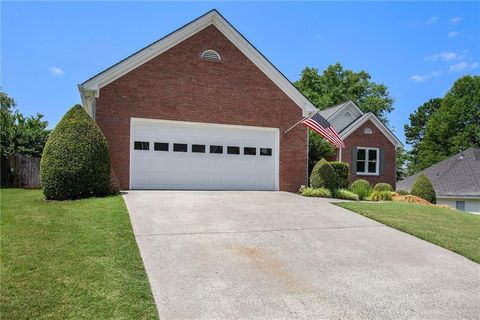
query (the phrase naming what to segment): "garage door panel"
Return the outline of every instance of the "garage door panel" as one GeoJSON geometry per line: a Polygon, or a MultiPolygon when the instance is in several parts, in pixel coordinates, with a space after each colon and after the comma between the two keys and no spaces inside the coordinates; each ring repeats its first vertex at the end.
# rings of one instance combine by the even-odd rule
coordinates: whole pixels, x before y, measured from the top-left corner
{"type": "Polygon", "coordinates": [[[131,168],[130,172],[132,189],[199,189],[222,190],[273,190],[278,189],[278,151],[276,147],[278,143],[278,129],[215,125],[169,121],[161,121],[132,119],[131,126],[131,168]],[[134,150],[135,141],[142,141],[149,142],[149,150],[134,150]],[[168,143],[168,151],[154,151],[154,142],[168,143]],[[187,144],[187,152],[173,152],[174,143],[187,144]],[[192,144],[205,145],[205,153],[192,153],[192,144]],[[210,145],[223,146],[223,154],[210,153],[210,145]],[[272,148],[272,156],[260,156],[260,148],[272,148]],[[253,147],[257,150],[255,155],[244,155],[244,147],[253,147]],[[227,154],[228,146],[239,147],[239,154],[227,154]]]}

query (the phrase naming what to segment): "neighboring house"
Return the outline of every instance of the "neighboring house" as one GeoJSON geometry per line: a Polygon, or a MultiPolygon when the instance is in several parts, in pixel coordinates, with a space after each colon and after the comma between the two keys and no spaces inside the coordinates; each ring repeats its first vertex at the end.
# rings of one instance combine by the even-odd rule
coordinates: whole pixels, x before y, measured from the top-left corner
{"type": "Polygon", "coordinates": [[[346,148],[337,151],[336,155],[329,160],[336,160],[348,163],[350,167],[350,180],[353,181],[360,178],[368,181],[372,184],[383,182],[388,183],[394,187],[396,182],[396,149],[402,145],[398,138],[372,113],[363,113],[352,101],[348,101],[339,105],[321,111],[320,114],[331,123],[344,141],[346,148]]]}
{"type": "Polygon", "coordinates": [[[437,198],[437,203],[450,206],[459,210],[480,214],[480,148],[474,148],[472,147],[440,162],[397,183],[397,189],[402,189],[410,191],[413,184],[416,179],[420,174],[424,174],[429,178],[433,185],[437,198]]]}
{"type": "MultiPolygon", "coordinates": [[[[109,144],[113,175],[122,189],[198,189],[237,190],[276,190],[297,191],[300,186],[307,183],[307,160],[308,156],[307,127],[299,125],[287,133],[284,131],[317,109],[296,89],[292,83],[214,9],[204,15],[116,64],[79,85],[83,105],[102,130],[109,144]]],[[[386,153],[389,161],[394,161],[393,150],[386,153]]],[[[384,167],[393,170],[395,166],[393,162],[384,167]]],[[[376,125],[368,125],[377,133],[376,125]]]]}

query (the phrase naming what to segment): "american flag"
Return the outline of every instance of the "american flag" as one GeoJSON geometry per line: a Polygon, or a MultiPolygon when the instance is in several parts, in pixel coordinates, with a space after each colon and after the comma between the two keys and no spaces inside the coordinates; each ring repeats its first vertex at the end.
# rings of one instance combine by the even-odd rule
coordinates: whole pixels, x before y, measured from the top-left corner
{"type": "Polygon", "coordinates": [[[345,144],[331,124],[317,112],[309,117],[303,120],[302,123],[304,124],[312,130],[319,134],[336,147],[339,148],[345,148],[345,144]]]}

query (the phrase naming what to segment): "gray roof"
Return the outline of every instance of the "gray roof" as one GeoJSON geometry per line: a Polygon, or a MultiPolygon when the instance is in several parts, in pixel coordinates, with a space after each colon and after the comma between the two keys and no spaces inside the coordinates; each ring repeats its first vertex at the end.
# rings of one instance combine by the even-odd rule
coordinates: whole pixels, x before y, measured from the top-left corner
{"type": "Polygon", "coordinates": [[[438,197],[480,197],[480,148],[476,148],[472,147],[440,162],[424,170],[401,181],[397,182],[396,189],[401,189],[410,190],[416,178],[422,173],[426,175],[431,181],[438,197]]]}
{"type": "Polygon", "coordinates": [[[351,101],[347,101],[345,102],[340,104],[332,107],[330,107],[319,112],[320,115],[326,119],[327,119],[331,116],[337,111],[350,102],[351,101]]]}

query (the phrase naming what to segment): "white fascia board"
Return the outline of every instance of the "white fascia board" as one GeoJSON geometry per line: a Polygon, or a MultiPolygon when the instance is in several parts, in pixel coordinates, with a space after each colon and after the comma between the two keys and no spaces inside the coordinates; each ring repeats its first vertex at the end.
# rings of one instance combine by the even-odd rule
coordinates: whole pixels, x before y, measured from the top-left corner
{"type": "Polygon", "coordinates": [[[347,101],[349,102],[345,104],[335,112],[329,117],[326,119],[328,120],[332,119],[341,113],[341,111],[342,111],[348,107],[352,107],[357,111],[361,114],[359,115],[364,115],[364,112],[359,108],[356,105],[353,101],[347,101]]]}
{"type": "Polygon", "coordinates": [[[396,148],[404,146],[403,144],[384,124],[372,113],[366,113],[354,122],[340,133],[340,137],[344,140],[345,139],[367,121],[371,120],[374,125],[383,133],[396,148]]]}
{"type": "Polygon", "coordinates": [[[98,97],[101,88],[166,51],[176,45],[192,36],[212,24],[243,53],[293,101],[303,110],[303,115],[308,116],[313,112],[317,111],[316,107],[277,69],[217,12],[213,10],[149,46],[143,49],[80,85],[79,86],[79,91],[87,90],[95,92],[95,96],[98,97]]]}

